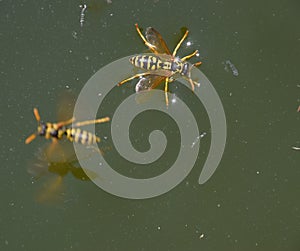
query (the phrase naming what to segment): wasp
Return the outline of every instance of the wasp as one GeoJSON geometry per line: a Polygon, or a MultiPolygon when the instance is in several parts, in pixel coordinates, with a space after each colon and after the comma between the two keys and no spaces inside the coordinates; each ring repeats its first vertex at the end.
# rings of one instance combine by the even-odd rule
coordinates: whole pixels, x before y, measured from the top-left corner
{"type": "MultiPolygon", "coordinates": [[[[46,122],[42,122],[38,109],[34,107],[33,112],[38,124],[37,127],[37,131],[28,137],[25,141],[27,145],[38,136],[48,139],[52,139],[51,144],[38,149],[39,151],[35,153],[36,158],[32,161],[30,161],[28,171],[32,176],[34,180],[44,177],[43,185],[39,185],[40,187],[35,197],[36,201],[42,203],[55,203],[63,199],[65,193],[62,191],[63,187],[63,178],[70,173],[75,177],[83,181],[90,180],[89,176],[96,177],[97,174],[87,169],[81,167],[76,156],[78,156],[72,146],[69,142],[75,142],[81,145],[95,147],[92,145],[100,142],[100,138],[94,134],[85,130],[80,129],[79,127],[98,123],[108,122],[111,118],[107,117],[101,118],[94,120],[88,120],[75,123],[75,117],[67,120],[54,123],[46,122]],[[58,141],[65,138],[66,140],[58,141]],[[69,125],[73,122],[73,126],[69,125]]],[[[65,105],[59,106],[65,109],[59,111],[60,115],[68,110],[70,100],[64,96],[65,105]]],[[[104,154],[102,150],[94,149],[100,152],[100,154],[104,154]]],[[[81,158],[88,157],[91,155],[83,156],[81,158]]],[[[94,152],[89,153],[94,155],[94,152]]]]}
{"type": "Polygon", "coordinates": [[[34,108],[33,112],[36,119],[38,123],[37,131],[28,137],[25,141],[26,144],[28,144],[35,139],[37,135],[41,136],[47,139],[59,140],[65,137],[67,140],[85,145],[91,145],[100,142],[100,138],[94,134],[85,130],[80,129],[79,127],[87,125],[99,123],[107,122],[111,119],[108,117],[101,118],[94,120],[89,120],[75,123],[72,128],[67,126],[71,124],[75,121],[75,117],[68,120],[55,123],[46,122],[42,122],[37,108],[34,108]]]}
{"type": "Polygon", "coordinates": [[[136,29],[144,44],[156,55],[149,55],[141,54],[131,57],[130,62],[136,67],[147,71],[145,72],[137,74],[118,83],[119,86],[131,80],[139,77],[140,79],[136,85],[135,91],[138,92],[155,88],[163,81],[165,81],[164,91],[165,93],[166,104],[168,105],[168,83],[174,81],[173,76],[176,74],[180,74],[180,76],[188,80],[193,91],[195,85],[199,86],[200,84],[192,80],[191,75],[192,67],[201,65],[202,62],[191,64],[186,61],[196,55],[199,51],[197,50],[190,54],[181,58],[176,56],[177,52],[181,45],[188,35],[189,31],[187,29],[171,54],[170,50],[159,32],[152,27],[148,27],[145,32],[145,37],[142,33],[137,24],[135,24],[136,29]]]}

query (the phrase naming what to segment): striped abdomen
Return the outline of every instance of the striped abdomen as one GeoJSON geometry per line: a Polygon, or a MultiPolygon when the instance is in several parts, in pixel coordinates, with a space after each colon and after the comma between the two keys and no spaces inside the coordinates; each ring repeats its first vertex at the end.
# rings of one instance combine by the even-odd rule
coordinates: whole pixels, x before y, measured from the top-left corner
{"type": "Polygon", "coordinates": [[[138,55],[131,58],[130,57],[130,62],[135,66],[142,69],[154,71],[157,70],[164,70],[169,71],[173,73],[179,73],[182,75],[187,75],[188,73],[188,65],[187,63],[183,63],[179,58],[171,58],[171,56],[167,55],[162,55],[161,57],[157,56],[145,55],[138,55]],[[164,59],[164,57],[168,57],[169,58],[164,59]]]}
{"type": "Polygon", "coordinates": [[[82,130],[79,128],[68,128],[65,130],[65,134],[68,140],[72,141],[71,142],[75,141],[73,142],[79,143],[85,145],[90,145],[100,142],[100,138],[93,134],[87,131],[83,130],[82,130]]]}
{"type": "Polygon", "coordinates": [[[149,55],[138,55],[131,58],[130,57],[130,62],[135,66],[142,69],[149,70],[157,70],[162,69],[169,70],[170,68],[168,65],[171,63],[163,61],[158,57],[149,55]]]}

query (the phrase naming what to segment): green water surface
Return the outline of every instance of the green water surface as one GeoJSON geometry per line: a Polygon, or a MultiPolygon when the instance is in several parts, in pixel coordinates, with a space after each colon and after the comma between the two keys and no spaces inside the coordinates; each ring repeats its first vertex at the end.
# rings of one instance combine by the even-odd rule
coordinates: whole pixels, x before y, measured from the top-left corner
{"type": "MultiPolygon", "coordinates": [[[[296,112],[300,102],[299,57],[300,53],[299,6],[298,1],[226,1],[166,0],[122,1],[114,0],[110,3],[95,0],[79,1],[0,1],[1,9],[1,64],[1,115],[0,231],[0,250],[106,250],[185,251],[204,250],[208,251],[225,250],[282,250],[293,251],[300,250],[300,151],[292,150],[293,146],[300,147],[300,113],[296,112]],[[160,31],[170,47],[174,47],[181,35],[180,29],[187,26],[191,32],[188,39],[192,44],[189,48],[184,45],[178,54],[185,55],[195,49],[200,50],[201,70],[212,82],[219,95],[225,110],[228,130],[226,149],[217,171],[207,183],[198,185],[198,178],[208,153],[210,144],[210,126],[204,107],[199,108],[197,118],[201,125],[199,130],[208,133],[202,140],[198,159],[191,173],[181,184],[166,194],[148,200],[131,200],[117,197],[105,192],[89,181],[82,181],[70,173],[62,178],[62,185],[54,202],[38,202],[36,198],[58,175],[47,170],[48,162],[41,162],[44,173],[40,179],[33,179],[28,169],[38,165],[40,150],[47,142],[40,137],[28,145],[23,144],[25,140],[37,127],[32,112],[33,107],[38,107],[43,118],[50,121],[57,121],[58,95],[70,90],[77,95],[90,77],[102,67],[119,58],[146,51],[134,28],[135,22],[144,28],[151,26],[160,31]],[[82,28],[80,24],[80,4],[87,4],[82,28]],[[234,76],[226,61],[230,61],[238,71],[238,76],[234,76]]],[[[165,170],[173,163],[179,144],[178,133],[173,121],[158,114],[151,114],[153,119],[147,119],[147,114],[143,114],[132,126],[138,136],[155,129],[164,130],[174,146],[159,164],[140,169],[123,163],[114,168],[133,177],[143,177],[147,174],[156,175],[165,170]]],[[[133,92],[134,85],[129,83],[120,91],[116,91],[114,99],[106,104],[104,113],[112,114],[122,95],[133,92]]],[[[141,139],[133,134],[138,148],[145,151],[148,145],[145,138],[141,139]]],[[[108,142],[107,157],[119,161],[114,150],[110,151],[108,142]]],[[[109,135],[109,127],[104,125],[102,136],[109,135]]]]}

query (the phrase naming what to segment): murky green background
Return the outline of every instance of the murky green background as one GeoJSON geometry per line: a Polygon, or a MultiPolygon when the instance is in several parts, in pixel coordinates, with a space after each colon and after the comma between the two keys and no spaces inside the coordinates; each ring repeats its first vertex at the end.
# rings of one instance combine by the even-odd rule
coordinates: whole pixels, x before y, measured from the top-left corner
{"type": "MultiPolygon", "coordinates": [[[[299,59],[300,52],[299,5],[297,1],[179,1],[114,1],[110,5],[105,1],[11,1],[0,1],[1,75],[1,160],[0,191],[1,195],[0,214],[0,250],[186,250],[300,250],[300,152],[291,148],[300,145],[300,114],[296,112],[300,102],[299,59]],[[152,199],[135,201],[116,197],[101,190],[93,182],[77,180],[71,173],[64,177],[58,200],[53,203],[39,203],[36,198],[56,175],[47,172],[39,180],[32,179],[27,170],[32,165],[37,165],[39,151],[45,144],[45,140],[38,138],[29,145],[24,144],[24,139],[35,130],[36,124],[32,112],[33,107],[38,107],[44,120],[57,121],[58,95],[70,89],[77,95],[86,82],[98,69],[116,59],[146,50],[133,28],[137,21],[141,27],[153,26],[158,29],[172,49],[180,35],[180,27],[189,27],[191,48],[183,47],[180,55],[186,54],[184,50],[200,49],[201,69],[214,85],[224,105],[228,126],[227,144],[223,158],[216,172],[208,182],[200,186],[197,181],[209,149],[210,141],[209,122],[202,107],[203,119],[200,129],[209,133],[202,141],[199,158],[190,175],[178,186],[168,193],[152,199]],[[224,63],[229,59],[240,72],[237,77],[225,69],[224,63]],[[82,2],[89,6],[85,13],[83,28],[79,22],[82,2]]],[[[144,126],[141,121],[136,121],[135,131],[142,130],[144,126]]],[[[166,165],[173,162],[174,156],[167,155],[166,165]]],[[[133,85],[128,84],[125,92],[132,92],[133,85]]],[[[168,127],[168,120],[161,120],[164,124],[157,127],[168,127]]],[[[175,133],[171,134],[173,142],[178,143],[175,133]]],[[[158,119],[154,119],[150,126],[156,125],[158,119]]]]}

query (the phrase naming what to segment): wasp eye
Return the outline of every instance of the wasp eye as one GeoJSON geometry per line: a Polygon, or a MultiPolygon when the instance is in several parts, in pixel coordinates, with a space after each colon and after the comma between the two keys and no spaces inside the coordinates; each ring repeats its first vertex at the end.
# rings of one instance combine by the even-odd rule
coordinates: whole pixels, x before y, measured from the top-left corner
{"type": "Polygon", "coordinates": [[[43,123],[41,123],[38,127],[38,133],[39,135],[44,136],[47,129],[47,126],[43,123]]]}

